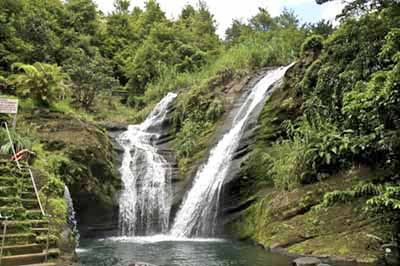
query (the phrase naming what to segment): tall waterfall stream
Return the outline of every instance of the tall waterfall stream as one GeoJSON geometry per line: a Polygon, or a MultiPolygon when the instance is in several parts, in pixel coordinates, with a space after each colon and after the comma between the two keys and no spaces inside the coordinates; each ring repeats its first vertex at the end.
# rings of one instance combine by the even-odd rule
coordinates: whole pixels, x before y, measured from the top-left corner
{"type": "Polygon", "coordinates": [[[273,84],[282,78],[290,66],[279,68],[275,70],[268,72],[266,76],[259,81],[248,96],[236,115],[232,127],[221,139],[218,143],[211,151],[208,160],[198,171],[195,177],[193,185],[191,189],[187,194],[185,199],[176,217],[171,233],[174,237],[187,237],[198,236],[205,237],[214,235],[217,223],[218,209],[220,202],[220,192],[232,161],[234,153],[238,146],[247,122],[256,107],[265,102],[267,95],[273,84]]]}
{"type": "Polygon", "coordinates": [[[118,141],[124,149],[124,153],[122,165],[120,169],[123,183],[123,190],[119,202],[119,226],[120,234],[124,236],[145,235],[150,235],[160,233],[165,233],[168,231],[170,211],[172,202],[171,181],[171,168],[166,160],[158,151],[155,142],[160,136],[163,123],[165,122],[169,108],[177,95],[173,93],[169,93],[154,109],[142,124],[129,126],[128,130],[120,135],[118,141]]]}

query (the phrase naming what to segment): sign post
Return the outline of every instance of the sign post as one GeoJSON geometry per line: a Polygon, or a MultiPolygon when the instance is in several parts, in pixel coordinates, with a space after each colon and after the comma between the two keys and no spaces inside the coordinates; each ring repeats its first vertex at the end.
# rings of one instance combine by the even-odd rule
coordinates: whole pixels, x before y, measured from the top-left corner
{"type": "Polygon", "coordinates": [[[18,100],[16,99],[14,99],[0,98],[0,113],[9,114],[14,114],[13,125],[14,130],[16,126],[16,125],[18,109],[18,100]]]}

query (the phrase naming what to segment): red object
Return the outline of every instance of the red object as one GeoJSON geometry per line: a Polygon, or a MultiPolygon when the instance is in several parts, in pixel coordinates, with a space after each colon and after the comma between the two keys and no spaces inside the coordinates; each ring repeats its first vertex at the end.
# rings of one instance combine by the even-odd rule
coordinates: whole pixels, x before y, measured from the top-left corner
{"type": "Polygon", "coordinates": [[[30,152],[28,151],[30,150],[24,149],[20,151],[14,155],[9,159],[12,161],[19,161],[25,159],[30,152]]]}

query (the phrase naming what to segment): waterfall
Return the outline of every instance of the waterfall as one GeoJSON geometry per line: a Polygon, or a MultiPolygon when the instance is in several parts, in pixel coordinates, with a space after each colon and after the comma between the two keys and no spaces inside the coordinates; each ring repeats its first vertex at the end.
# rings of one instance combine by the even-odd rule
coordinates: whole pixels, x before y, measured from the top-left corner
{"type": "Polygon", "coordinates": [[[79,245],[79,240],[80,236],[77,227],[76,213],[75,212],[71,195],[69,190],[67,186],[65,186],[64,189],[64,199],[67,205],[68,216],[67,219],[68,224],[70,227],[73,235],[74,235],[76,243],[76,247],[80,246],[79,245]]]}
{"type": "Polygon", "coordinates": [[[267,73],[263,79],[259,81],[249,94],[234,119],[232,128],[222,138],[218,143],[211,151],[208,160],[198,171],[195,176],[193,186],[187,194],[180,209],[177,214],[175,221],[171,230],[171,235],[177,237],[206,236],[211,236],[215,234],[219,203],[219,199],[224,180],[228,172],[234,153],[238,146],[244,129],[252,113],[259,104],[263,104],[272,85],[283,77],[287,70],[290,66],[286,67],[282,67],[267,73]]]}
{"type": "Polygon", "coordinates": [[[159,152],[155,143],[160,136],[163,124],[166,120],[169,109],[177,95],[173,93],[169,93],[157,105],[142,124],[129,126],[127,130],[119,136],[118,141],[124,149],[123,161],[120,170],[123,183],[123,190],[119,202],[119,226],[120,234],[124,236],[145,235],[168,232],[169,222],[170,211],[172,203],[171,168],[166,159],[159,152]]]}

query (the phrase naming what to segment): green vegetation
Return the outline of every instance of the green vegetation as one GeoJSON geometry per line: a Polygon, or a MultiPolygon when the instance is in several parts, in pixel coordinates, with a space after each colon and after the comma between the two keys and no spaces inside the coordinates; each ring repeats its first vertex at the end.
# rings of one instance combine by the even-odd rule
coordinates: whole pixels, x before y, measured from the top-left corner
{"type": "Polygon", "coordinates": [[[17,89],[16,94],[22,98],[27,97],[31,98],[37,106],[48,106],[57,101],[57,100],[61,100],[66,97],[67,91],[67,87],[65,83],[66,75],[62,73],[61,68],[54,65],[36,63],[32,65],[28,65],[19,63],[14,63],[11,68],[24,72],[23,73],[15,74],[8,76],[8,83],[17,89]]]}
{"type": "MultiPolygon", "coordinates": [[[[399,241],[400,237],[399,227],[400,215],[399,145],[400,141],[399,99],[400,39],[399,30],[400,6],[392,1],[353,1],[348,4],[341,16],[342,24],[326,39],[320,35],[312,35],[305,40],[301,48],[301,57],[295,67],[288,73],[285,83],[268,102],[260,121],[261,127],[255,150],[243,164],[243,175],[255,181],[259,189],[273,184],[276,188],[294,192],[302,187],[315,186],[327,183],[331,177],[359,166],[367,167],[371,170],[359,174],[362,181],[342,189],[331,188],[318,197],[318,206],[315,211],[333,212],[337,205],[344,206],[359,205],[363,212],[382,221],[382,225],[388,225],[393,231],[389,234],[379,231],[385,237],[385,241],[399,241]],[[261,165],[257,165],[261,158],[265,162],[261,165]]],[[[292,252],[305,252],[305,246],[298,245],[292,247],[292,252]]],[[[271,244],[268,237],[261,242],[271,244]]],[[[246,219],[252,219],[253,214],[248,213],[246,219]]],[[[259,232],[253,232],[255,239],[259,232]]],[[[258,230],[266,230],[262,225],[258,230]]]]}
{"type": "MultiPolygon", "coordinates": [[[[50,194],[49,206],[59,217],[57,224],[61,225],[65,208],[59,199],[64,182],[75,192],[87,193],[108,210],[97,213],[105,213],[113,207],[113,196],[120,186],[113,163],[116,155],[104,130],[95,123],[140,123],[157,102],[169,92],[178,92],[178,97],[172,112],[172,149],[176,152],[180,174],[186,177],[205,154],[240,88],[259,71],[297,61],[287,74],[283,84],[270,98],[259,120],[259,128],[254,149],[242,164],[240,175],[241,197],[254,199],[255,191],[268,194],[249,208],[240,222],[238,231],[242,238],[252,238],[266,245],[285,246],[282,239],[287,237],[286,246],[290,252],[308,253],[313,249],[340,256],[348,256],[352,251],[361,256],[360,246],[353,241],[337,240],[331,250],[325,247],[334,234],[349,234],[357,240],[368,242],[360,232],[349,232],[342,228],[319,236],[314,240],[307,237],[336,225],[329,222],[343,205],[346,210],[345,219],[366,220],[367,226],[356,227],[385,234],[384,225],[399,225],[400,217],[400,87],[400,5],[391,0],[349,0],[340,18],[342,23],[336,29],[327,21],[302,26],[293,11],[285,10],[278,17],[272,17],[265,8],[260,7],[258,13],[246,21],[234,20],[223,41],[216,33],[216,23],[206,4],[200,0],[197,6],[186,5],[176,20],[168,18],[155,0],[147,0],[144,8],[131,8],[128,0],[114,0],[115,11],[106,15],[100,12],[92,0],[2,0],[0,6],[0,94],[20,98],[20,112],[17,133],[12,132],[17,150],[28,148],[37,154],[31,162],[39,173],[43,197],[50,194]],[[283,201],[285,195],[296,195],[289,205],[281,207],[287,212],[284,218],[273,212],[281,209],[267,206],[276,203],[271,194],[283,201]],[[299,237],[291,228],[305,229],[307,240],[299,243],[299,237]],[[361,168],[369,170],[355,174],[353,170],[361,168]],[[376,219],[383,219],[382,227],[376,225],[376,219]],[[288,225],[275,219],[291,220],[288,225]],[[123,97],[112,95],[117,90],[123,97]],[[366,213],[374,218],[370,220],[365,217],[366,213]],[[300,210],[291,205],[299,203],[300,210]]],[[[7,157],[12,154],[4,130],[0,130],[0,152],[7,157]]],[[[395,230],[383,240],[400,239],[400,232],[395,230]]],[[[330,0],[319,0],[320,5],[330,0]]]]}

